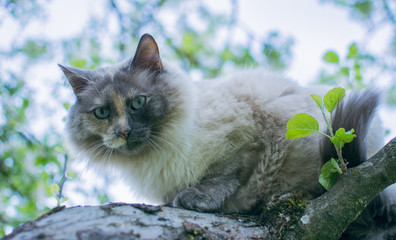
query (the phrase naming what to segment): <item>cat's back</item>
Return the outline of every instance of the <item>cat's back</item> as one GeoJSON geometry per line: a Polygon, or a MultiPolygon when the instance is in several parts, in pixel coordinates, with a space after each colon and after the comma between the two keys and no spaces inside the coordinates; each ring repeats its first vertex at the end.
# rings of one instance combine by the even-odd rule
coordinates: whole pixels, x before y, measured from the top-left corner
{"type": "Polygon", "coordinates": [[[309,91],[278,73],[270,72],[262,69],[241,71],[225,77],[196,83],[198,99],[197,110],[197,133],[195,137],[195,146],[199,146],[204,159],[220,159],[228,154],[237,152],[241,149],[261,148],[268,143],[282,145],[282,149],[286,152],[288,143],[284,137],[287,121],[294,115],[300,112],[305,112],[313,115],[318,118],[319,111],[315,111],[309,91]],[[211,157],[206,153],[212,153],[211,157]]]}
{"type": "Polygon", "coordinates": [[[225,123],[219,119],[222,119],[227,122],[235,122],[254,121],[253,117],[259,113],[267,113],[274,117],[278,117],[285,121],[289,119],[297,113],[302,112],[315,114],[312,107],[312,100],[309,95],[313,93],[285,77],[280,73],[264,70],[266,69],[256,69],[254,70],[244,70],[228,76],[211,80],[207,80],[196,83],[198,90],[198,115],[202,121],[225,123]]]}

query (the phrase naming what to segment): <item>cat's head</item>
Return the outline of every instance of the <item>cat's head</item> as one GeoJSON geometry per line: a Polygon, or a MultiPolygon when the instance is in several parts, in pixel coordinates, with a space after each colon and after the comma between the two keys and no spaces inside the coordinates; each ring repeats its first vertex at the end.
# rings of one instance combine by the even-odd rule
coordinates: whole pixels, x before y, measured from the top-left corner
{"type": "Polygon", "coordinates": [[[132,59],[113,66],[99,68],[92,70],[84,70],[59,65],[70,83],[77,98],[69,113],[66,129],[69,141],[77,153],[86,154],[92,160],[109,158],[110,153],[116,155],[133,156],[157,150],[163,145],[165,136],[171,134],[169,128],[183,128],[182,124],[188,117],[186,102],[188,102],[188,91],[185,77],[164,67],[159,55],[158,47],[152,36],[145,34],[140,40],[135,55],[132,59]]]}

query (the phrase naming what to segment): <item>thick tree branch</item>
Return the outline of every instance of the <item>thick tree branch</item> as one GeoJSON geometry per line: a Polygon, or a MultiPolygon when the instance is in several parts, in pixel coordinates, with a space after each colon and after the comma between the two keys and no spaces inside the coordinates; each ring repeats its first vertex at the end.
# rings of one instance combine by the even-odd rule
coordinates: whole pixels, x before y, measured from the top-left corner
{"type": "Polygon", "coordinates": [[[47,215],[31,222],[26,223],[20,227],[16,228],[13,233],[5,237],[4,240],[31,239],[38,239],[42,240],[49,239],[53,240],[60,239],[100,239],[206,239],[272,239],[266,229],[259,225],[250,218],[244,217],[236,217],[234,218],[205,213],[201,213],[182,209],[133,204],[120,204],[116,203],[102,206],[74,207],[65,209],[60,208],[52,214],[47,215]]]}
{"type": "MultiPolygon", "coordinates": [[[[56,208],[48,214],[14,229],[13,233],[5,237],[4,240],[29,239],[277,239],[283,228],[276,228],[268,222],[267,226],[263,226],[254,216],[228,216],[190,211],[181,209],[132,204],[120,204],[116,203],[102,206],[74,207],[65,209],[61,207],[56,208]]],[[[286,239],[337,239],[351,222],[355,219],[374,197],[385,188],[396,181],[396,137],[381,150],[366,162],[355,168],[349,170],[343,174],[332,189],[320,197],[308,203],[296,229],[287,228],[282,236],[286,239]]]]}
{"type": "Polygon", "coordinates": [[[289,238],[302,239],[338,239],[353,220],[356,219],[363,210],[377,194],[390,185],[396,182],[396,138],[394,138],[383,148],[366,162],[355,168],[349,170],[343,174],[331,190],[309,203],[300,221],[299,226],[296,231],[289,233],[289,238]]]}

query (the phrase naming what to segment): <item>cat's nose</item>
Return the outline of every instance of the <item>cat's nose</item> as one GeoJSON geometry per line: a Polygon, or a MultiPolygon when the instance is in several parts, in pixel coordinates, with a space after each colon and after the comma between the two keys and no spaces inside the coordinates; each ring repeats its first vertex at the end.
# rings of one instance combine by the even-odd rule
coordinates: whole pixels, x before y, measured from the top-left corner
{"type": "Polygon", "coordinates": [[[123,127],[125,128],[117,127],[115,133],[116,131],[116,135],[125,139],[127,139],[131,131],[131,128],[128,126],[123,127]]]}

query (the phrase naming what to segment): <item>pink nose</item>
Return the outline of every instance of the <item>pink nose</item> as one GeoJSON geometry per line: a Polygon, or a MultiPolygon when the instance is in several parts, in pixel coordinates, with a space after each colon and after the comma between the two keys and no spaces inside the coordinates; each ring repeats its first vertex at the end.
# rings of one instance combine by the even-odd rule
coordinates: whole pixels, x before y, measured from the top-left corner
{"type": "Polygon", "coordinates": [[[127,139],[129,135],[131,130],[130,127],[126,127],[122,129],[121,128],[117,128],[116,131],[117,136],[121,137],[125,139],[127,139]]]}

